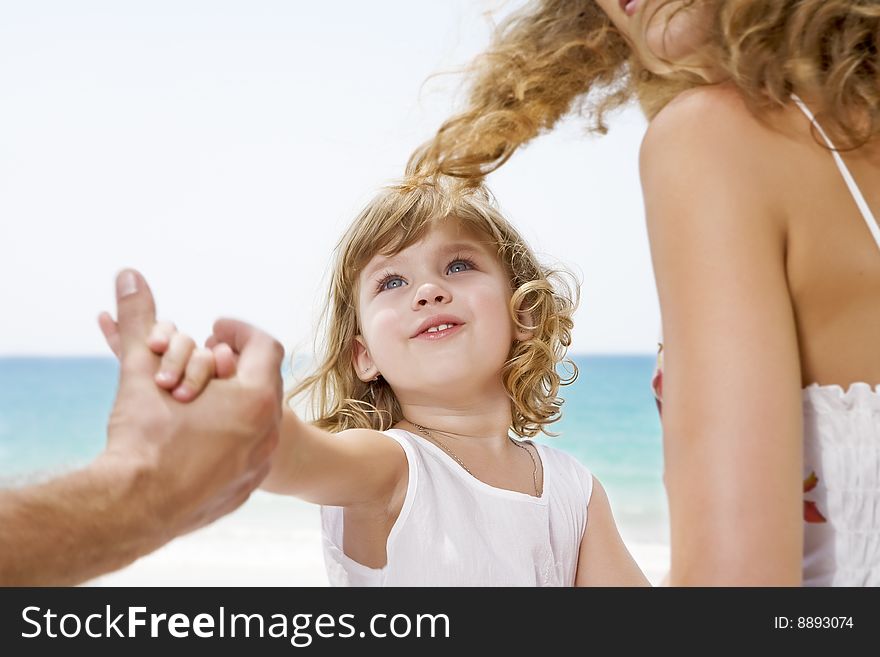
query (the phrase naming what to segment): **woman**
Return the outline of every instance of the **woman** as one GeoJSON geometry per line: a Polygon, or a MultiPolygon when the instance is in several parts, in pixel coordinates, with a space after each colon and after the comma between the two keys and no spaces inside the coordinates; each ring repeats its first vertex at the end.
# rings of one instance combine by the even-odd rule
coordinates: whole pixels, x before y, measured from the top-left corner
{"type": "Polygon", "coordinates": [[[662,374],[665,475],[671,522],[671,585],[880,585],[880,261],[880,60],[880,4],[874,0],[542,0],[528,5],[500,26],[491,47],[474,65],[468,106],[412,157],[410,171],[427,175],[440,172],[475,181],[504,163],[516,149],[574,109],[581,110],[601,133],[607,111],[637,97],[650,122],[641,150],[641,173],[651,249],[663,320],[665,370],[662,374]]]}

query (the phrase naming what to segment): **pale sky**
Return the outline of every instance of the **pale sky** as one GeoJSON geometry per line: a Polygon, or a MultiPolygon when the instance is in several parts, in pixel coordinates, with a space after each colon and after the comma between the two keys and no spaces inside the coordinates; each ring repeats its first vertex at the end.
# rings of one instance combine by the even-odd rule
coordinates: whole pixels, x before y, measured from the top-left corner
{"type": "MultiPolygon", "coordinates": [[[[0,355],[53,354],[109,354],[94,320],[102,309],[112,310],[115,271],[130,265],[144,272],[156,295],[160,314],[201,341],[218,315],[241,317],[272,333],[288,347],[310,345],[315,314],[325,293],[332,246],[363,204],[382,185],[401,175],[410,151],[428,137],[459,102],[459,76],[428,77],[463,65],[487,44],[491,27],[486,11],[500,6],[498,0],[396,0],[319,2],[291,0],[104,0],[0,0],[0,355]]],[[[609,136],[589,139],[577,119],[526,147],[488,181],[502,208],[544,259],[572,267],[584,281],[572,348],[575,353],[650,353],[656,349],[659,315],[644,224],[637,160],[644,120],[635,108],[613,117],[609,136]]]]}

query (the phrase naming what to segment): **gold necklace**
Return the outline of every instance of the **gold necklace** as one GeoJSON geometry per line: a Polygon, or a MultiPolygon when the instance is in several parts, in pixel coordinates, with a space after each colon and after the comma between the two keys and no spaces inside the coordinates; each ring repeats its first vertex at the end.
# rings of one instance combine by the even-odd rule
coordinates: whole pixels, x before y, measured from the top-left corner
{"type": "MultiPolygon", "coordinates": [[[[408,421],[433,442],[437,443],[446,452],[469,474],[473,477],[476,478],[467,466],[461,460],[446,444],[430,434],[427,428],[414,422],[408,421]]],[[[537,481],[537,462],[532,452],[509,436],[509,440],[516,446],[522,449],[528,453],[533,463],[534,468],[533,473],[533,477],[535,497],[540,497],[537,481]]]]}

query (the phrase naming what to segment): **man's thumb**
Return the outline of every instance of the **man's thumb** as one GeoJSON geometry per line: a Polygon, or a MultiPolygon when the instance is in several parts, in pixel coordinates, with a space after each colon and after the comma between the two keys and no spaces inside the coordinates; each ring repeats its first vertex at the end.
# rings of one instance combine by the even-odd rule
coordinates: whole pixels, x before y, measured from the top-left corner
{"type": "Polygon", "coordinates": [[[116,280],[117,318],[122,358],[132,351],[148,350],[146,341],[156,320],[156,314],[154,300],[149,287],[140,273],[132,269],[125,269],[118,273],[116,280]]]}

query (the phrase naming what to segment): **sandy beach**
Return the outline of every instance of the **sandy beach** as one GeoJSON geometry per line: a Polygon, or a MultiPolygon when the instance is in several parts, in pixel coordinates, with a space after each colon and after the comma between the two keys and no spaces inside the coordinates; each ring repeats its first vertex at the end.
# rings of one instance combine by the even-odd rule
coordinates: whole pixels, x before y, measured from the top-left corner
{"type": "MultiPolygon", "coordinates": [[[[293,498],[278,496],[258,491],[240,509],[210,526],[176,540],[152,554],[121,570],[93,580],[86,585],[94,586],[327,586],[321,545],[318,507],[293,498]]],[[[620,528],[630,551],[651,582],[657,585],[668,570],[669,551],[667,545],[629,541],[624,528],[620,528]]]]}

